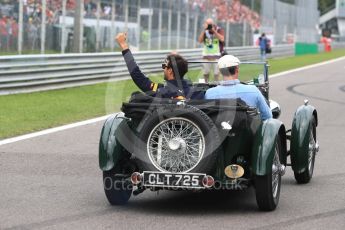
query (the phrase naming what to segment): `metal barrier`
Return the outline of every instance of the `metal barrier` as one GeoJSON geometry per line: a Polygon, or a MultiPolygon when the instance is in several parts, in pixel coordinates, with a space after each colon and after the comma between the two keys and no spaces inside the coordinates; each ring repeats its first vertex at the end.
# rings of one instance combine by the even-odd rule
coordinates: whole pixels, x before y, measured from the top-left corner
{"type": "MultiPolygon", "coordinates": [[[[344,49],[345,47],[345,43],[343,42],[332,42],[331,45],[332,50],[340,49],[344,49]]],[[[321,54],[322,51],[323,53],[325,49],[324,48],[324,44],[320,43],[318,45],[318,49],[321,54]]]]}
{"type": "MultiPolygon", "coordinates": [[[[71,87],[116,80],[120,80],[129,79],[128,71],[122,56],[119,52],[117,53],[76,54],[56,55],[34,55],[12,56],[4,56],[0,57],[0,95],[29,92],[71,87]]],[[[148,73],[161,72],[161,63],[170,51],[147,51],[134,53],[135,59],[144,73],[148,73]]],[[[258,47],[232,47],[226,49],[228,53],[236,56],[243,61],[248,61],[259,60],[260,57],[258,47]]],[[[285,57],[294,55],[294,45],[280,45],[272,48],[272,52],[271,57],[285,57]]],[[[192,61],[201,60],[201,49],[188,49],[177,51],[188,60],[192,61]]],[[[196,68],[197,64],[190,63],[190,68],[196,68]]]]}

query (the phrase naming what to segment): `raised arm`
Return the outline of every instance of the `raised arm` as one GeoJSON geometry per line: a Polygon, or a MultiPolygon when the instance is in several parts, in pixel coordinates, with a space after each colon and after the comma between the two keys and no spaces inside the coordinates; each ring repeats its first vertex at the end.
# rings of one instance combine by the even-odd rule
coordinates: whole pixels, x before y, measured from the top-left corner
{"type": "Polygon", "coordinates": [[[219,30],[213,28],[212,30],[215,35],[220,41],[220,42],[224,42],[224,30],[223,29],[219,29],[219,30]]]}
{"type": "Polygon", "coordinates": [[[153,83],[149,78],[144,75],[135,61],[133,56],[129,48],[129,46],[126,40],[127,34],[125,33],[120,33],[116,36],[116,40],[120,47],[122,51],[122,54],[126,63],[129,72],[131,77],[135,83],[142,91],[147,92],[152,91],[156,92],[158,85],[157,83],[153,83]]]}

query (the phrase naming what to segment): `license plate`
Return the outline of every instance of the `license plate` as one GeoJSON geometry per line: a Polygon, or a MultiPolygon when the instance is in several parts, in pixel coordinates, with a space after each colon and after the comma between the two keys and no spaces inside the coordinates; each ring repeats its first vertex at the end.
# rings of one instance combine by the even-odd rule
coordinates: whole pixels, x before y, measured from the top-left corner
{"type": "Polygon", "coordinates": [[[150,172],[144,171],[143,174],[143,185],[149,187],[155,187],[176,188],[194,188],[203,189],[204,187],[202,184],[202,179],[204,178],[205,174],[192,173],[176,173],[154,172],[150,172]]]}

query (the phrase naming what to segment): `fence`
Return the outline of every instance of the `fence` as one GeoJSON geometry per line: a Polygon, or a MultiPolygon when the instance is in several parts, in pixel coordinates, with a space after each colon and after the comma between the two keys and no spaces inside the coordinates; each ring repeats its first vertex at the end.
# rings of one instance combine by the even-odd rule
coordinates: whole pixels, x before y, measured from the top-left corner
{"type": "Polygon", "coordinates": [[[306,43],[317,43],[319,40],[318,29],[317,27],[319,19],[318,4],[317,0],[286,0],[282,1],[272,0],[262,0],[261,3],[261,23],[262,21],[261,30],[273,35],[275,44],[299,42],[306,43]],[[290,3],[294,1],[294,5],[290,3]]]}
{"type": "Polygon", "coordinates": [[[212,17],[225,31],[226,46],[247,46],[253,44],[253,34],[259,32],[274,32],[276,44],[285,44],[291,42],[289,38],[297,36],[299,42],[309,42],[309,37],[316,37],[317,33],[315,26],[318,21],[314,18],[317,13],[316,0],[294,0],[295,5],[283,3],[277,0],[149,0],[37,0],[31,1],[17,0],[13,1],[0,2],[0,10],[4,17],[0,19],[0,51],[12,53],[67,53],[76,52],[75,47],[79,48],[78,52],[103,52],[116,51],[116,45],[113,38],[117,32],[127,30],[131,44],[139,50],[153,50],[198,48],[197,38],[203,29],[204,20],[208,17],[212,17]],[[82,10],[79,18],[78,9],[82,10]],[[77,47],[75,40],[79,41],[77,47]],[[76,25],[81,25],[78,30],[76,25]],[[79,8],[78,2],[82,3],[79,8]]]}
{"type": "MultiPolygon", "coordinates": [[[[103,82],[110,80],[121,80],[129,78],[128,70],[120,53],[96,53],[94,54],[75,54],[53,55],[36,55],[6,56],[0,57],[0,95],[38,91],[70,87],[103,82]]],[[[145,73],[161,72],[161,67],[160,65],[169,51],[145,51],[133,53],[137,62],[145,73]]],[[[232,47],[227,49],[227,53],[238,56],[243,61],[259,60],[259,50],[255,47],[232,47]]],[[[294,45],[280,45],[273,47],[271,57],[285,57],[294,55],[294,45]]],[[[190,61],[201,60],[201,49],[179,50],[180,54],[190,61]]],[[[196,68],[197,64],[190,64],[190,68],[196,68]]]]}

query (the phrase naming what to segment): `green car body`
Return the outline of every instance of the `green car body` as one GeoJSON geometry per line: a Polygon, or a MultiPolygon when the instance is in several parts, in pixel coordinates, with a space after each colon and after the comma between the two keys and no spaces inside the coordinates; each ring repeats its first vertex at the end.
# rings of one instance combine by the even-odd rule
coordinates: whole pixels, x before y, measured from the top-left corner
{"type": "Polygon", "coordinates": [[[270,172],[270,168],[272,164],[274,152],[275,144],[277,140],[277,137],[279,137],[279,141],[281,141],[281,145],[283,148],[282,153],[283,151],[283,156],[282,163],[286,165],[286,132],[284,124],[280,121],[275,119],[268,119],[262,123],[254,139],[254,144],[252,152],[252,169],[254,174],[262,176],[266,175],[270,172]]]}
{"type": "Polygon", "coordinates": [[[302,173],[306,170],[308,161],[308,156],[304,153],[308,151],[308,146],[310,137],[310,133],[309,131],[312,127],[312,120],[315,120],[317,127],[318,122],[317,111],[313,106],[307,105],[301,105],[297,110],[294,116],[292,125],[291,136],[291,143],[290,147],[291,161],[293,171],[298,173],[302,173]]]}
{"type": "MultiPolygon", "coordinates": [[[[148,156],[150,138],[153,131],[147,129],[153,130],[165,120],[174,119],[180,116],[184,119],[188,118],[193,123],[193,116],[197,125],[204,120],[207,124],[212,124],[209,128],[217,142],[206,143],[213,139],[205,136],[205,145],[218,143],[212,152],[214,160],[209,160],[211,156],[203,155],[203,166],[192,172],[211,176],[217,182],[207,189],[216,188],[216,183],[222,188],[229,183],[238,185],[229,189],[242,189],[255,184],[257,200],[260,209],[268,211],[274,210],[278,203],[279,197],[281,176],[285,174],[285,167],[289,165],[288,160],[290,156],[292,169],[298,183],[308,183],[312,175],[310,159],[315,159],[315,155],[318,150],[318,145],[316,139],[316,127],[318,123],[318,118],[316,109],[306,103],[299,107],[294,114],[291,130],[287,130],[284,124],[278,118],[280,114],[280,107],[271,107],[273,118],[262,121],[257,109],[246,106],[228,106],[213,100],[192,101],[194,100],[181,102],[172,100],[155,102],[148,102],[146,97],[144,101],[124,103],[122,108],[123,112],[109,116],[102,128],[99,146],[99,166],[103,173],[104,180],[110,178],[115,182],[117,176],[123,176],[122,180],[127,180],[135,181],[146,172],[152,172],[166,173],[160,168],[148,156]],[[232,111],[234,127],[223,125],[227,118],[219,114],[228,109],[232,111]],[[227,169],[243,168],[243,174],[237,177],[230,177],[227,169]],[[191,111],[189,115],[180,115],[179,110],[191,111]],[[235,122],[237,116],[246,118],[239,123],[235,122]],[[278,191],[275,187],[277,177],[279,186],[278,191]],[[147,126],[148,122],[154,122],[153,126],[147,126]],[[143,135],[144,132],[151,132],[151,135],[143,135]],[[136,112],[129,111],[126,105],[136,112]],[[121,165],[126,165],[125,169],[121,169],[121,165]],[[150,167],[144,167],[150,165],[150,159],[152,164],[150,167]],[[151,117],[158,116],[156,120],[151,117]],[[243,115],[233,115],[238,113],[243,115]]],[[[125,204],[129,198],[132,190],[110,192],[105,189],[106,196],[111,204],[125,204]]],[[[258,87],[266,99],[269,100],[268,64],[264,62],[264,69],[265,83],[258,87]]],[[[154,191],[165,187],[146,187],[139,184],[137,190],[132,193],[138,194],[148,188],[154,191]]],[[[203,91],[212,86],[203,84],[203,91]]],[[[178,139],[182,147],[184,142],[178,139]]],[[[200,130],[206,130],[200,126],[200,130]]],[[[190,172],[184,173],[188,176],[190,172]]]]}
{"type": "Polygon", "coordinates": [[[123,152],[123,148],[118,141],[116,132],[119,126],[122,122],[126,122],[120,116],[112,115],[105,121],[101,132],[101,136],[99,144],[99,166],[102,171],[108,171],[112,169],[115,165],[120,157],[121,157],[121,153],[123,152]]]}
{"type": "MultiPolygon", "coordinates": [[[[283,152],[286,153],[286,132],[284,124],[280,121],[276,119],[270,119],[263,121],[256,119],[254,127],[243,129],[240,134],[230,138],[225,139],[222,144],[222,150],[215,166],[216,169],[214,174],[214,178],[225,179],[224,168],[233,163],[235,158],[241,155],[250,160],[250,167],[253,175],[265,175],[269,173],[273,158],[275,143],[278,135],[283,147],[283,152]]],[[[133,127],[131,119],[126,119],[123,113],[111,116],[106,120],[102,129],[99,147],[99,166],[102,171],[107,171],[113,168],[126,150],[119,141],[128,138],[134,142],[133,139],[129,138],[130,132],[124,133],[123,128],[133,127]]],[[[286,164],[286,156],[282,161],[286,164]]]]}

